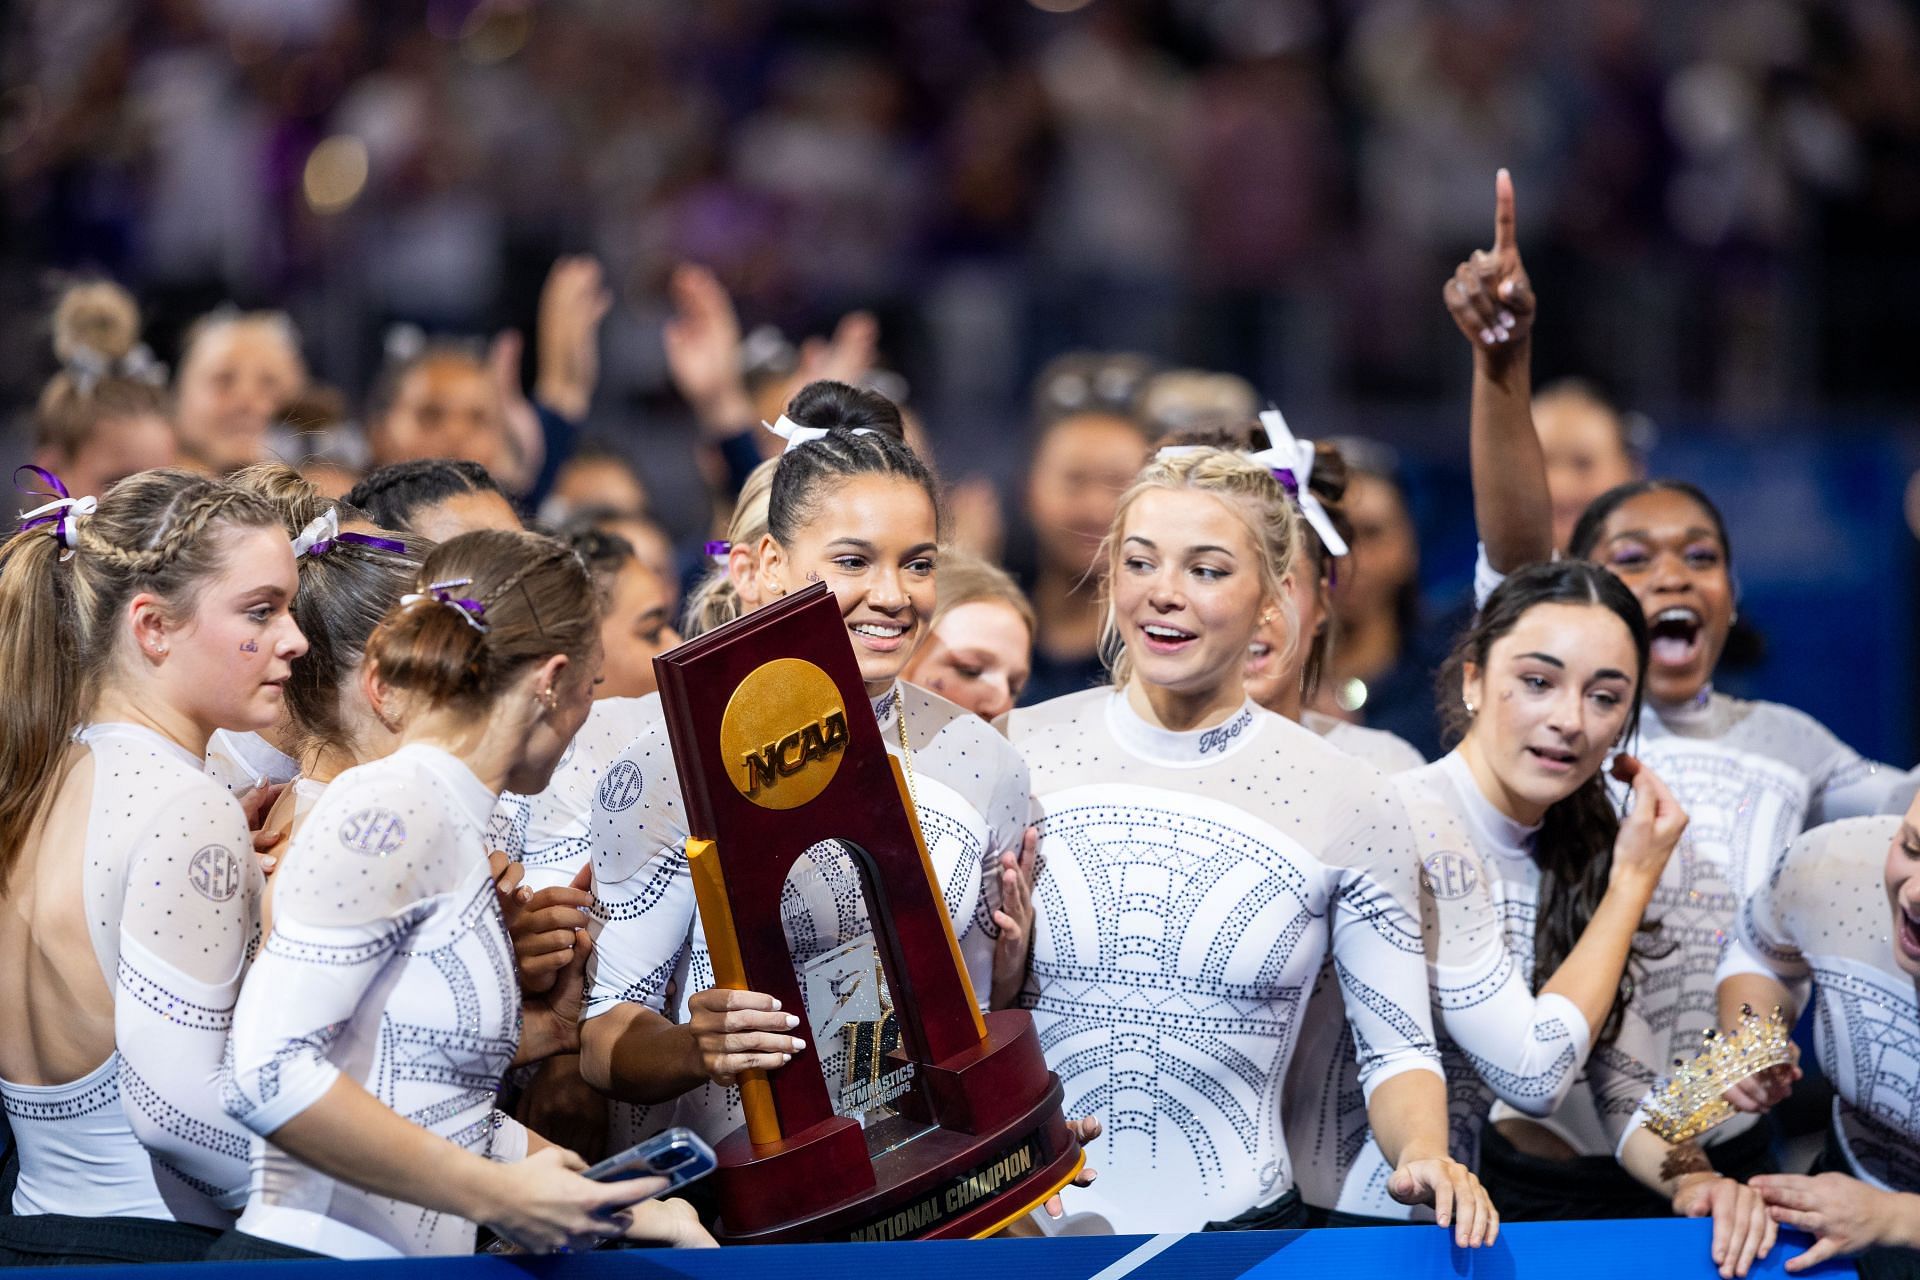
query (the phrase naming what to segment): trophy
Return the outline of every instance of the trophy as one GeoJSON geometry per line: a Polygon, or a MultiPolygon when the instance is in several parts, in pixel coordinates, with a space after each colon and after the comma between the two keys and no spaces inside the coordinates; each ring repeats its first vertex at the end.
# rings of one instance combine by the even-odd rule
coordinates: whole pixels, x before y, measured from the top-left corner
{"type": "Polygon", "coordinates": [[[688,859],[718,986],[769,993],[788,1011],[807,1010],[780,914],[789,868],[811,847],[835,841],[857,867],[900,1041],[860,1101],[885,1102],[891,1111],[865,1124],[835,1111],[822,1074],[820,1028],[809,1023],[806,1049],[777,1071],[743,1073],[739,1085],[746,1123],[717,1145],[718,1237],[726,1244],[984,1237],[1027,1213],[1076,1176],[1084,1158],[1061,1113],[1062,1093],[1026,1011],[979,1012],[899,763],[886,753],[835,598],[825,584],[816,584],[654,659],[689,824],[688,859]]]}

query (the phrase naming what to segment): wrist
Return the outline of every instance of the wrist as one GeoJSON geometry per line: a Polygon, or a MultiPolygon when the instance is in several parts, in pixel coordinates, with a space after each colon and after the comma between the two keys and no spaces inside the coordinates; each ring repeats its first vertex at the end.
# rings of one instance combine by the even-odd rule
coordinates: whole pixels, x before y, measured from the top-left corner
{"type": "Polygon", "coordinates": [[[1403,1167],[1424,1160],[1447,1160],[1451,1158],[1445,1144],[1416,1140],[1412,1140],[1403,1145],[1398,1156],[1397,1167],[1403,1167]]]}
{"type": "Polygon", "coordinates": [[[1643,908],[1649,903],[1660,881],[1660,873],[1616,862],[1612,866],[1608,881],[1608,894],[1618,893],[1624,900],[1634,903],[1643,908]]]}
{"type": "Polygon", "coordinates": [[[1530,367],[1531,350],[1529,334],[1492,348],[1475,344],[1474,351],[1476,372],[1508,390],[1522,390],[1530,367]]]}
{"type": "Polygon", "coordinates": [[[1685,1206],[1697,1200],[1703,1189],[1723,1178],[1722,1174],[1712,1170],[1685,1172],[1673,1179],[1670,1201],[1676,1213],[1685,1213],[1685,1206]]]}
{"type": "Polygon", "coordinates": [[[752,401],[742,386],[699,398],[694,404],[695,414],[704,430],[712,434],[725,435],[749,428],[755,423],[755,409],[752,401]]]}
{"type": "Polygon", "coordinates": [[[1887,1246],[1920,1250],[1920,1195],[1889,1191],[1880,1193],[1882,1197],[1877,1243],[1887,1246]]]}
{"type": "Polygon", "coordinates": [[[475,1154],[462,1152],[467,1158],[461,1161],[461,1173],[452,1180],[453,1211],[456,1215],[471,1222],[489,1224],[498,1220],[500,1206],[510,1201],[509,1175],[504,1164],[475,1154]]]}

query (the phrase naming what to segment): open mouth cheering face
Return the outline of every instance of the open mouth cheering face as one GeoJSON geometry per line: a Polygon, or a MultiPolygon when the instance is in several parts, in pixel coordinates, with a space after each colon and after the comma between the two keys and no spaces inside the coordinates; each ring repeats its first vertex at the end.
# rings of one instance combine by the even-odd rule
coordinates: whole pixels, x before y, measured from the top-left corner
{"type": "Polygon", "coordinates": [[[1134,678],[1185,693],[1202,693],[1231,683],[1240,687],[1262,611],[1277,602],[1266,599],[1261,556],[1248,523],[1220,498],[1204,492],[1156,488],[1142,494],[1129,506],[1120,536],[1112,586],[1114,625],[1129,654],[1134,678]]]}
{"type": "Polygon", "coordinates": [[[1674,490],[1653,490],[1625,501],[1609,516],[1591,555],[1634,591],[1650,624],[1651,644],[1647,691],[1659,703],[1678,704],[1696,696],[1711,678],[1725,644],[1733,615],[1733,594],[1727,549],[1715,518],[1688,495],[1674,490]]]}

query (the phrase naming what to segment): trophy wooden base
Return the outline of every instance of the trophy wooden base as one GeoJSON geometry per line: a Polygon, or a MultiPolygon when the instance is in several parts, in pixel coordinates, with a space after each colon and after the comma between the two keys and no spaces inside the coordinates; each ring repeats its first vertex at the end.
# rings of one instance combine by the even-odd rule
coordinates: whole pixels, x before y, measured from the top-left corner
{"type": "Polygon", "coordinates": [[[961,1238],[988,1235],[1034,1208],[1077,1175],[1085,1159],[1061,1112],[1062,1089],[1046,1066],[1030,1016],[1021,1010],[986,1014],[988,1037],[978,1048],[917,1070],[910,1091],[899,1100],[900,1125],[913,1136],[878,1154],[870,1154],[868,1138],[855,1120],[836,1116],[774,1143],[753,1146],[743,1126],[718,1145],[720,1218],[714,1235],[725,1244],[961,1238]]]}

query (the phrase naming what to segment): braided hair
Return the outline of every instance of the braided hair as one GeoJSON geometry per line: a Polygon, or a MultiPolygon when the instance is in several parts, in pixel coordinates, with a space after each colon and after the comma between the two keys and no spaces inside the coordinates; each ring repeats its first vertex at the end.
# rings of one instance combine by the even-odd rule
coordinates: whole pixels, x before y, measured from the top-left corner
{"type": "Polygon", "coordinates": [[[201,588],[225,566],[226,532],[238,528],[278,529],[281,519],[265,501],[253,494],[184,470],[159,469],[124,478],[99,499],[97,512],[74,520],[71,546],[51,532],[60,525],[25,528],[0,547],[0,683],[9,693],[0,703],[0,878],[7,873],[31,827],[52,796],[69,738],[89,715],[113,665],[129,602],[138,594],[151,593],[173,615],[191,615],[201,588]]]}
{"type": "Polygon", "coordinates": [[[367,643],[366,656],[388,685],[422,698],[428,706],[482,713],[529,667],[557,654],[568,656],[578,673],[598,642],[600,607],[587,566],[573,549],[552,537],[523,531],[477,530],[449,539],[429,552],[417,573],[407,600],[391,608],[367,643]]]}
{"type": "Polygon", "coordinates": [[[767,532],[783,546],[791,546],[801,530],[817,519],[830,494],[846,481],[864,475],[897,477],[921,486],[938,516],[940,509],[938,485],[930,469],[905,442],[903,418],[894,403],[878,393],[823,379],[804,386],[787,406],[786,417],[803,427],[827,431],[827,435],[786,451],[780,458],[772,478],[767,507],[767,532]]]}

